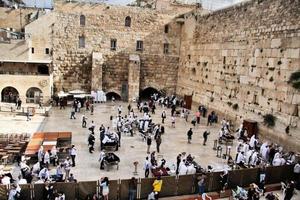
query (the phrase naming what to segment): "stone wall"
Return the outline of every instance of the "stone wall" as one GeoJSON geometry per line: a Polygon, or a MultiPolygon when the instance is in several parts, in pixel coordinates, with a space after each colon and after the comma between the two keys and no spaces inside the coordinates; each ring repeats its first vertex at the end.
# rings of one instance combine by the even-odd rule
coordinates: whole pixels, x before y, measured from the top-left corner
{"type": "Polygon", "coordinates": [[[149,73],[145,73],[141,72],[141,84],[151,81],[161,87],[161,74],[151,72],[155,69],[164,70],[169,77],[165,80],[171,81],[166,83],[168,91],[175,92],[176,79],[177,75],[176,71],[179,58],[180,32],[181,25],[173,21],[174,17],[182,12],[167,14],[155,10],[132,7],[111,6],[99,4],[92,6],[87,4],[69,3],[56,5],[54,12],[56,13],[56,18],[53,30],[53,53],[54,79],[55,85],[58,90],[65,89],[65,90],[82,89],[88,92],[91,90],[102,89],[108,92],[113,91],[121,95],[128,86],[128,75],[129,55],[134,54],[140,55],[142,68],[148,69],[149,73]],[[100,69],[93,66],[92,52],[102,53],[103,59],[102,74],[97,74],[102,81],[102,88],[91,88],[91,86],[99,85],[99,81],[97,77],[92,75],[93,70],[100,69]],[[143,51],[136,51],[136,45],[137,40],[143,40],[143,51]],[[84,35],[85,41],[85,48],[79,48],[79,37],[84,35]],[[111,39],[117,39],[117,46],[116,50],[110,50],[111,39]],[[131,27],[125,27],[125,17],[131,16],[131,27]],[[169,50],[168,54],[164,54],[164,43],[169,43],[169,50]],[[80,25],[80,16],[85,15],[85,25],[80,25]],[[165,25],[168,25],[168,33],[165,33],[165,25]]]}
{"type": "Polygon", "coordinates": [[[36,11],[35,10],[35,9],[26,8],[26,9],[21,8],[19,9],[15,9],[0,7],[0,28],[11,28],[16,30],[17,31],[21,31],[21,27],[22,28],[29,23],[29,20],[28,15],[36,11]]]}
{"type": "Polygon", "coordinates": [[[272,129],[263,128],[268,135],[277,141],[286,141],[287,146],[299,149],[300,129],[299,111],[300,93],[291,87],[287,82],[291,73],[300,69],[300,2],[292,0],[255,0],[202,16],[196,13],[185,15],[185,22],[182,32],[182,42],[178,74],[177,95],[193,94],[193,101],[218,110],[234,119],[238,122],[247,117],[262,122],[262,115],[270,113],[277,117],[276,127],[272,129]],[[285,127],[290,124],[293,137],[287,136],[284,132],[285,127]],[[233,109],[234,104],[238,105],[238,109],[233,109]]]}

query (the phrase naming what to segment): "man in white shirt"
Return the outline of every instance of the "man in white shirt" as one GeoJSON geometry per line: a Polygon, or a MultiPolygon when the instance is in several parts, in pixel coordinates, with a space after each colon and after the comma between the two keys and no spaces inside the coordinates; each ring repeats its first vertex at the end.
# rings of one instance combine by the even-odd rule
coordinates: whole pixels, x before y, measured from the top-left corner
{"type": "Polygon", "coordinates": [[[250,139],[249,145],[252,149],[255,148],[256,142],[257,144],[257,140],[255,136],[256,135],[252,135],[252,137],[250,139]]]}
{"type": "Polygon", "coordinates": [[[72,160],[72,167],[75,167],[75,158],[77,154],[77,149],[76,151],[75,145],[72,145],[72,147],[70,151],[70,155],[72,160]]]}
{"type": "Polygon", "coordinates": [[[150,164],[149,159],[150,158],[146,157],[143,168],[145,171],[145,178],[148,178],[151,166],[151,162],[150,164]]]}
{"type": "Polygon", "coordinates": [[[237,164],[238,165],[243,168],[245,168],[244,162],[245,164],[245,159],[244,152],[239,152],[237,158],[236,162],[237,164]]]}
{"type": "Polygon", "coordinates": [[[45,167],[39,172],[39,176],[38,176],[40,179],[45,181],[49,179],[49,172],[47,168],[45,167]]]}
{"type": "Polygon", "coordinates": [[[9,185],[10,183],[11,178],[9,176],[5,175],[4,176],[1,181],[2,184],[5,185],[9,185]]]}

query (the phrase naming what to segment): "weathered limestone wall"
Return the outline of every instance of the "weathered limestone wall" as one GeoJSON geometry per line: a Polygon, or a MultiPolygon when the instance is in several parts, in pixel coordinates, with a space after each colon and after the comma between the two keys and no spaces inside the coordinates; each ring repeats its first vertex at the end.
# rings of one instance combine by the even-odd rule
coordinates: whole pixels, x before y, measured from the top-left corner
{"type": "MultiPolygon", "coordinates": [[[[92,6],[87,4],[69,3],[56,5],[55,9],[56,17],[53,36],[53,51],[54,83],[58,90],[84,89],[88,92],[90,89],[97,90],[90,87],[99,84],[95,77],[92,78],[92,52],[98,52],[103,55],[102,78],[102,89],[107,92],[113,91],[121,95],[128,82],[128,76],[129,54],[136,54],[140,56],[141,62],[150,71],[158,67],[163,68],[168,74],[174,76],[167,79],[174,82],[168,84],[168,91],[175,91],[177,73],[173,71],[178,67],[174,67],[175,61],[179,59],[180,34],[180,24],[171,21],[175,15],[167,14],[158,11],[133,7],[124,7],[103,5],[99,4],[92,6]],[[136,51],[136,44],[137,40],[143,40],[143,52],[136,51]],[[79,48],[79,36],[85,36],[85,48],[79,48]],[[110,45],[111,39],[117,39],[117,46],[116,50],[111,50],[110,45]],[[125,27],[125,17],[131,16],[131,27],[125,27]],[[163,51],[164,43],[169,43],[169,53],[165,55],[163,51]],[[86,20],[84,26],[80,26],[80,15],[84,15],[86,20]],[[168,33],[164,33],[166,24],[170,23],[168,33]]],[[[161,75],[152,73],[143,74],[146,76],[141,77],[141,82],[157,81],[161,81],[161,75]]],[[[179,11],[176,15],[181,13],[179,11]]]]}
{"type": "Polygon", "coordinates": [[[178,95],[193,94],[193,101],[203,104],[211,108],[216,109],[239,122],[243,119],[250,118],[262,122],[262,115],[270,113],[278,118],[275,129],[267,129],[260,125],[260,130],[264,130],[262,133],[276,141],[284,141],[288,147],[300,150],[299,144],[300,138],[300,124],[299,115],[300,93],[291,87],[287,82],[291,73],[300,69],[300,1],[288,0],[254,0],[244,4],[215,12],[211,14],[202,16],[194,14],[186,15],[182,33],[182,39],[177,88],[178,95]],[[284,130],[290,123],[292,136],[286,136],[284,130]],[[234,104],[238,104],[238,110],[233,109],[234,104]]]}
{"type": "Polygon", "coordinates": [[[28,14],[32,13],[36,10],[28,8],[24,9],[23,8],[19,9],[15,9],[0,7],[0,28],[12,28],[16,30],[16,31],[20,31],[29,21],[28,14]]]}

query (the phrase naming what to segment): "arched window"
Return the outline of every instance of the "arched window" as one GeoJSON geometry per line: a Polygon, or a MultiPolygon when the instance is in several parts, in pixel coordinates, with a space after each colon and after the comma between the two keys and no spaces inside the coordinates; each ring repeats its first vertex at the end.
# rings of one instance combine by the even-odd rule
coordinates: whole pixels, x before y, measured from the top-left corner
{"type": "Polygon", "coordinates": [[[28,89],[26,93],[26,102],[29,103],[40,103],[38,102],[42,101],[43,95],[42,91],[38,88],[36,87],[32,87],[28,89]]]}
{"type": "Polygon", "coordinates": [[[131,17],[127,16],[125,19],[125,26],[127,27],[131,27],[131,17]]]}
{"type": "Polygon", "coordinates": [[[19,92],[13,87],[9,87],[11,86],[7,87],[6,87],[2,90],[1,95],[1,101],[4,102],[15,103],[19,95],[19,92]]]}
{"type": "Polygon", "coordinates": [[[80,26],[85,26],[85,16],[84,15],[80,15],[80,26]]]}

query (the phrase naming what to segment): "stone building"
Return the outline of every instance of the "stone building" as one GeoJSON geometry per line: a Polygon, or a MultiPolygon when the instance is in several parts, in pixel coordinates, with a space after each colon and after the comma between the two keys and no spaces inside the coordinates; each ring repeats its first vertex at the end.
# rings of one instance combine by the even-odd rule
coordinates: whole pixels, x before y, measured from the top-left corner
{"type": "MultiPolygon", "coordinates": [[[[264,126],[260,123],[259,127],[263,135],[277,142],[284,142],[288,147],[299,150],[300,132],[299,111],[300,93],[287,83],[291,73],[300,69],[300,2],[296,0],[252,0],[221,10],[209,12],[196,5],[195,6],[170,3],[165,0],[161,0],[152,8],[114,6],[102,4],[71,3],[57,2],[53,11],[28,24],[25,28],[25,32],[32,34],[13,48],[1,44],[0,48],[15,49],[12,60],[24,54],[26,62],[30,59],[32,64],[37,67],[37,62],[47,61],[49,82],[46,88],[51,94],[52,80],[53,75],[53,92],[74,90],[79,89],[87,92],[101,90],[116,95],[125,100],[131,100],[137,97],[140,92],[150,87],[167,94],[176,94],[180,96],[192,95],[192,101],[196,104],[200,103],[224,115],[238,124],[245,119],[253,119],[262,123],[262,115],[271,114],[277,117],[276,126],[271,129],[264,126]],[[285,128],[290,124],[292,137],[285,134],[285,128]],[[45,56],[43,52],[47,47],[51,54],[45,56]],[[31,52],[34,47],[35,54],[31,52]]],[[[10,69],[8,62],[2,62],[2,66],[7,65],[10,69]]],[[[4,84],[0,80],[1,91],[4,84]]],[[[38,68],[32,67],[29,71],[38,68]]],[[[3,55],[7,58],[11,55],[3,55]]]]}
{"type": "Polygon", "coordinates": [[[1,101],[8,102],[14,102],[18,96],[24,102],[33,103],[48,102],[51,97],[53,83],[51,62],[52,64],[51,53],[51,37],[52,31],[51,27],[54,22],[53,15],[50,13],[40,12],[39,18],[32,21],[29,16],[32,14],[37,15],[37,11],[30,9],[22,9],[0,8],[0,16],[5,16],[9,18],[1,21],[0,26],[1,30],[0,39],[0,81],[1,101]],[[22,22],[22,26],[18,23],[22,22]]]}

